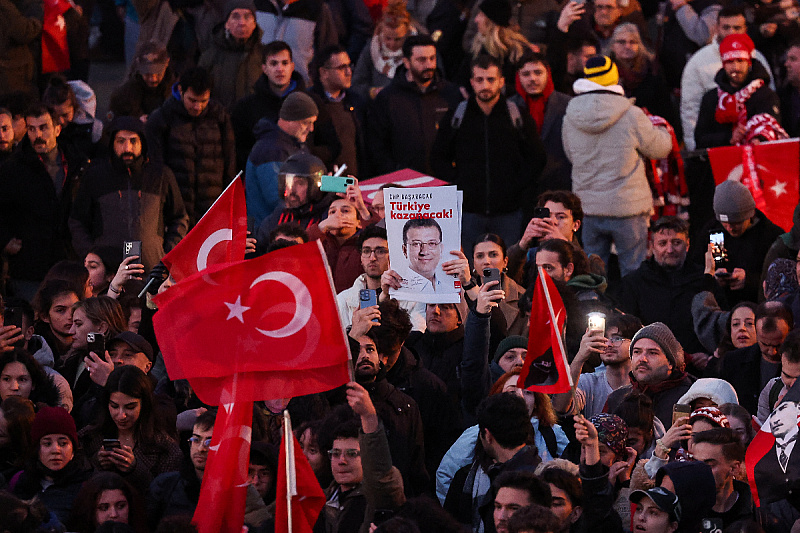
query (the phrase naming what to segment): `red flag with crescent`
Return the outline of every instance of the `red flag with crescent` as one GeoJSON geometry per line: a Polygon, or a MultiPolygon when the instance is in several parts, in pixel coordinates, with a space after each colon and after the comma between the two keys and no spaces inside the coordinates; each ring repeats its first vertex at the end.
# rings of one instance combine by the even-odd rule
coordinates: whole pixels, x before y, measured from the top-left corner
{"type": "Polygon", "coordinates": [[[230,263],[243,260],[245,255],[247,230],[247,221],[245,193],[241,178],[237,176],[192,229],[173,249],[162,258],[163,264],[168,268],[173,279],[179,281],[213,265],[230,263]]]}
{"type": "Polygon", "coordinates": [[[286,499],[287,491],[292,490],[292,503],[291,507],[292,523],[292,533],[312,533],[314,526],[326,500],[325,495],[315,475],[296,438],[293,434],[290,440],[284,439],[279,456],[276,498],[275,525],[275,533],[288,533],[288,516],[289,512],[286,499]],[[292,450],[287,450],[287,445],[292,446],[292,450]],[[291,479],[292,483],[288,483],[287,479],[291,479]]]}
{"type": "Polygon", "coordinates": [[[171,379],[187,379],[203,402],[216,405],[239,401],[252,401],[292,397],[330,390],[349,381],[349,348],[341,325],[325,253],[318,241],[279,250],[251,260],[213,266],[189,277],[153,299],[159,309],[153,318],[156,335],[171,379]],[[235,391],[230,385],[230,376],[238,374],[235,391]]]}
{"type": "MultiPolygon", "coordinates": [[[[253,407],[253,401],[242,401],[224,405],[219,410],[216,417],[209,454],[203,476],[199,500],[193,518],[199,533],[241,533],[244,521],[247,493],[249,457],[251,442],[253,407]]],[[[231,379],[231,387],[236,388],[235,380],[231,379]]]]}
{"type": "Polygon", "coordinates": [[[758,207],[773,222],[786,231],[791,229],[794,209],[800,199],[800,139],[795,138],[786,140],[763,143],[751,146],[733,146],[708,149],[708,153],[716,185],[728,179],[740,181],[748,187],[753,195],[758,207]]]}
{"type": "Polygon", "coordinates": [[[405,188],[424,187],[428,187],[450,185],[450,183],[431,176],[420,173],[411,169],[404,169],[359,182],[359,186],[364,200],[367,205],[371,205],[375,195],[383,185],[394,184],[405,188]]]}
{"type": "Polygon", "coordinates": [[[44,15],[42,33],[42,73],[62,72],[70,69],[70,62],[66,23],[64,13],[72,7],[68,0],[44,0],[44,15]]]}
{"type": "Polygon", "coordinates": [[[528,352],[518,380],[518,387],[550,394],[570,391],[573,385],[563,341],[561,335],[566,319],[566,312],[563,302],[551,277],[540,267],[539,274],[534,290],[530,320],[528,352]]]}

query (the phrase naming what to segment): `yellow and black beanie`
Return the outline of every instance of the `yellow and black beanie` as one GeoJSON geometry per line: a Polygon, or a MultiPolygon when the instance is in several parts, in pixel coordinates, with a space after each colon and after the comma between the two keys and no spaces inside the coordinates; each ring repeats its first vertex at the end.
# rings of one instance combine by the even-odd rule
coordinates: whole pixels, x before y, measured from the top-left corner
{"type": "Polygon", "coordinates": [[[584,69],[584,77],[589,80],[600,85],[605,86],[615,85],[619,83],[619,76],[617,67],[613,61],[608,57],[603,55],[594,55],[587,59],[584,69]]]}

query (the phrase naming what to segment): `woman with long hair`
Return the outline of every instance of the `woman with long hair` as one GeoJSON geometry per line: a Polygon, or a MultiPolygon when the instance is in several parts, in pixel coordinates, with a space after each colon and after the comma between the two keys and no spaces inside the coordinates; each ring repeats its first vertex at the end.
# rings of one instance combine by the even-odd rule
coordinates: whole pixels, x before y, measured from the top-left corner
{"type": "Polygon", "coordinates": [[[17,396],[12,396],[2,401],[0,405],[0,473],[6,479],[10,479],[12,475],[21,469],[31,447],[30,431],[35,415],[33,403],[28,399],[17,396]]]}
{"type": "Polygon", "coordinates": [[[68,525],[70,531],[78,533],[94,533],[101,524],[111,521],[130,525],[138,533],[147,533],[144,508],[140,496],[134,488],[118,474],[113,472],[98,472],[84,483],[75,500],[68,525]]]}
{"type": "Polygon", "coordinates": [[[619,73],[619,83],[625,91],[625,96],[635,98],[638,107],[647,109],[651,114],[660,116],[669,122],[672,126],[677,126],[677,112],[672,108],[670,96],[664,78],[659,71],[654,53],[649,50],[643,43],[638,26],[629,22],[618,25],[614,30],[608,46],[605,52],[617,65],[619,73]]]}
{"type": "Polygon", "coordinates": [[[391,0],[385,7],[380,19],[376,25],[374,34],[367,46],[359,57],[353,73],[352,84],[353,90],[365,97],[374,99],[380,91],[390,83],[394,77],[398,67],[403,64],[403,58],[402,47],[407,35],[416,33],[412,25],[412,19],[406,7],[406,2],[402,0],[391,0]]]}
{"type": "Polygon", "coordinates": [[[502,285],[493,288],[505,291],[505,297],[500,303],[498,308],[503,314],[507,328],[505,334],[510,335],[527,335],[529,314],[520,310],[519,301],[526,291],[507,274],[508,259],[506,243],[498,234],[487,233],[478,237],[473,249],[473,263],[475,274],[483,283],[484,269],[497,268],[502,274],[502,285]]]}
{"type": "MultiPolygon", "coordinates": [[[[477,32],[475,34],[469,47],[467,68],[471,61],[483,54],[487,54],[497,60],[502,66],[502,72],[506,80],[514,80],[518,63],[525,52],[533,49],[529,41],[521,34],[511,27],[511,4],[504,0],[484,0],[479,5],[479,11],[475,18],[477,32]]],[[[471,73],[468,68],[463,72],[469,78],[471,73]]]]}
{"type": "Polygon", "coordinates": [[[146,491],[153,478],[162,473],[180,470],[182,455],[178,444],[160,424],[160,420],[154,412],[153,384],[149,377],[140,369],[132,365],[123,365],[112,372],[104,388],[101,416],[98,423],[81,430],[80,436],[88,457],[97,469],[117,472],[140,491],[146,491]]]}
{"type": "Polygon", "coordinates": [[[31,400],[35,405],[40,404],[54,406],[59,406],[61,402],[61,396],[52,378],[48,376],[41,364],[36,361],[30,353],[21,348],[14,348],[14,350],[0,354],[0,402],[12,397],[20,397],[31,400]]]}

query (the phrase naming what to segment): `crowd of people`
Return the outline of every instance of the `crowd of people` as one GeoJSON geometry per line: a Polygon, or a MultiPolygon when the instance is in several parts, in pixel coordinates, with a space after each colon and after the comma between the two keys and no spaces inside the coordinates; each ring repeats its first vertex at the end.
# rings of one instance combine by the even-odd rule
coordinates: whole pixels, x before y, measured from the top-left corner
{"type": "Polygon", "coordinates": [[[590,1],[332,0],[73,1],[0,0],[0,389],[0,532],[191,532],[218,410],[200,401],[188,381],[170,379],[154,330],[152,293],[170,291],[175,282],[160,260],[195,226],[234,178],[244,180],[248,220],[247,259],[319,238],[325,251],[352,360],[355,381],[325,393],[255,402],[244,522],[252,531],[275,531],[278,459],[286,410],[326,499],[314,532],[618,533],[785,532],[800,530],[800,471],[792,454],[798,433],[800,358],[800,262],[800,205],[789,232],[772,222],[752,187],[730,179],[715,188],[702,149],[781,140],[800,133],[800,12],[794,0],[590,1]],[[389,253],[384,187],[366,198],[358,182],[405,168],[432,175],[463,190],[460,250],[442,250],[441,229],[418,225],[427,240],[403,234],[403,260],[436,263],[463,288],[460,303],[424,303],[390,298],[403,281],[389,253]],[[542,270],[554,280],[568,316],[563,334],[574,391],[554,395],[523,388],[522,372],[547,374],[553,362],[527,352],[534,288],[542,270]],[[98,30],[100,47],[127,60],[128,76],[103,103],[88,83],[98,30]],[[343,193],[325,192],[321,178],[344,166],[351,179],[343,193]],[[53,71],[54,34],[57,45],[69,66],[53,71]],[[745,452],[765,432],[773,440],[756,454],[745,452]],[[377,296],[374,305],[361,305],[365,288],[377,296]],[[589,313],[603,313],[604,323],[588,320],[589,313]]]}

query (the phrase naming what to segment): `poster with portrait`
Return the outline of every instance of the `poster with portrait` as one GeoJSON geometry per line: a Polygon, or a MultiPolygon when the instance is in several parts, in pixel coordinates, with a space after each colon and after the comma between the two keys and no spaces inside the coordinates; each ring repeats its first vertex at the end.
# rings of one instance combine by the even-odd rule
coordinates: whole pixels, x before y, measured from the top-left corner
{"type": "Polygon", "coordinates": [[[441,264],[455,258],[450,252],[461,250],[461,220],[459,193],[454,185],[441,187],[390,188],[384,189],[384,197],[390,261],[390,267],[403,277],[402,289],[390,290],[390,295],[396,299],[432,303],[459,303],[461,288],[458,278],[444,274],[441,264]]]}
{"type": "Polygon", "coordinates": [[[800,388],[793,386],[785,396],[774,408],[748,447],[745,461],[755,506],[766,505],[786,498],[791,504],[800,509],[800,448],[795,446],[800,428],[800,409],[798,405],[800,388]]]}

